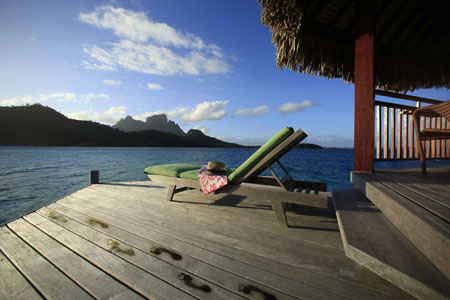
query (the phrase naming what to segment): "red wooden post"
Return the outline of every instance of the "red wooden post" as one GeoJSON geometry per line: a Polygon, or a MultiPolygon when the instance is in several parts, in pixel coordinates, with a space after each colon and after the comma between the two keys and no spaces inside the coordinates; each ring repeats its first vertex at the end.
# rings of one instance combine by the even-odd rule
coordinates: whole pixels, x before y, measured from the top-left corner
{"type": "Polygon", "coordinates": [[[374,138],[374,96],[375,78],[374,65],[374,43],[375,21],[375,0],[369,1],[356,1],[357,6],[356,17],[355,57],[355,115],[354,138],[354,171],[373,172],[374,138]]]}

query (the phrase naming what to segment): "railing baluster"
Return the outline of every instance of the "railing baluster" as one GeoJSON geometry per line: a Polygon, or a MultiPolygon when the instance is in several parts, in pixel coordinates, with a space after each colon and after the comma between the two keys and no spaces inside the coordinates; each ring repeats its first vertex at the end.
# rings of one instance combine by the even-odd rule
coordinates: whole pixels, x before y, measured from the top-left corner
{"type": "Polygon", "coordinates": [[[395,113],[395,108],[390,108],[390,131],[390,158],[393,159],[394,159],[395,151],[395,113]]]}
{"type": "Polygon", "coordinates": [[[401,158],[401,152],[402,130],[402,120],[401,109],[398,109],[397,112],[397,143],[396,141],[397,151],[396,158],[399,159],[401,158]]]}
{"type": "Polygon", "coordinates": [[[408,156],[407,157],[408,145],[408,116],[407,114],[403,114],[403,157],[405,160],[408,156]]]}
{"type": "Polygon", "coordinates": [[[383,126],[384,126],[383,131],[383,158],[386,159],[388,158],[388,148],[389,148],[388,144],[389,130],[388,132],[389,124],[389,120],[388,107],[384,107],[383,114],[384,123],[383,126]]]}
{"type": "MultiPolygon", "coordinates": [[[[425,150],[426,156],[425,154],[426,158],[430,158],[430,150],[431,146],[430,148],[431,143],[430,140],[428,140],[425,142],[426,152],[425,150]]],[[[426,117],[426,128],[430,128],[431,124],[431,119],[430,117],[426,117]]]]}
{"type": "Polygon", "coordinates": [[[411,114],[409,117],[409,146],[410,144],[409,151],[409,158],[414,158],[414,146],[415,148],[414,139],[414,131],[413,118],[411,114]]]}
{"type": "MultiPolygon", "coordinates": [[[[406,105],[375,100],[374,104],[375,112],[375,148],[374,155],[376,160],[394,160],[417,159],[419,158],[418,148],[416,146],[414,121],[411,115],[415,109],[421,106],[421,101],[425,103],[443,103],[441,101],[406,95],[397,97],[401,99],[413,100],[415,105],[406,105]]],[[[426,158],[450,158],[450,139],[445,140],[428,140],[423,143],[424,150],[426,158]]],[[[419,126],[421,131],[427,128],[450,129],[450,121],[443,118],[420,117],[420,122],[419,126]]],[[[377,91],[376,94],[391,97],[393,97],[394,93],[386,93],[377,91]]]]}
{"type": "MultiPolygon", "coordinates": [[[[446,142],[447,145],[446,150],[446,157],[450,157],[450,140],[449,138],[446,142]]],[[[446,129],[450,129],[450,120],[447,120],[446,123],[446,129]]]]}
{"type": "Polygon", "coordinates": [[[376,158],[379,159],[380,159],[381,155],[381,106],[377,105],[376,108],[376,158]]]}
{"type": "MultiPolygon", "coordinates": [[[[446,144],[447,140],[445,139],[444,138],[441,142],[441,156],[442,158],[446,158],[447,157],[446,148],[446,144]]],[[[443,117],[441,120],[441,128],[445,129],[446,127],[446,121],[443,117]]]]}
{"type": "MultiPolygon", "coordinates": [[[[435,158],[436,156],[436,148],[437,140],[433,140],[432,142],[431,140],[431,158],[435,158]]],[[[437,121],[435,117],[433,117],[431,121],[431,128],[436,129],[437,121]]]]}
{"type": "MultiPolygon", "coordinates": [[[[436,158],[441,158],[441,140],[437,140],[436,143],[436,158]]],[[[439,129],[441,128],[441,118],[439,117],[435,119],[437,120],[436,123],[436,128],[439,129]]]]}
{"type": "MultiPolygon", "coordinates": [[[[420,129],[422,132],[425,127],[425,122],[426,118],[424,117],[420,117],[420,129]]],[[[425,147],[425,145],[426,147],[425,142],[422,141],[421,144],[422,142],[423,147],[425,147]]],[[[424,150],[425,152],[425,149],[424,150]]]]}

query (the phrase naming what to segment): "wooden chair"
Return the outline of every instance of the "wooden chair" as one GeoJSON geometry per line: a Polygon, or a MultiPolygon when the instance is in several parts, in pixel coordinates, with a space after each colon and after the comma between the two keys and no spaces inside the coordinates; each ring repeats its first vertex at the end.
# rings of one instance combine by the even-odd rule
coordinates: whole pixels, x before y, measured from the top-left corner
{"type": "Polygon", "coordinates": [[[420,130],[420,117],[442,117],[449,121],[450,121],[450,100],[443,103],[428,106],[416,109],[413,113],[413,117],[416,135],[416,148],[419,149],[419,153],[421,161],[422,174],[426,175],[426,159],[424,151],[424,146],[425,140],[450,139],[450,129],[426,128],[420,130]]]}
{"type": "MultiPolygon", "coordinates": [[[[228,185],[217,190],[216,193],[226,193],[244,196],[249,196],[264,200],[269,200],[275,213],[279,225],[286,227],[288,226],[283,204],[286,203],[298,204],[322,208],[327,208],[328,204],[328,200],[331,194],[327,192],[327,185],[324,183],[300,181],[294,180],[279,160],[283,155],[293,148],[302,140],[307,136],[303,131],[299,129],[287,138],[269,153],[260,159],[251,169],[238,179],[228,185]],[[281,178],[276,174],[272,167],[274,163],[278,164],[285,175],[281,178]],[[269,170],[272,176],[259,176],[265,169],[269,170]]],[[[200,189],[201,187],[198,180],[152,174],[147,175],[153,182],[169,184],[167,200],[171,201],[175,193],[184,191],[189,188],[193,188],[200,189]]]]}

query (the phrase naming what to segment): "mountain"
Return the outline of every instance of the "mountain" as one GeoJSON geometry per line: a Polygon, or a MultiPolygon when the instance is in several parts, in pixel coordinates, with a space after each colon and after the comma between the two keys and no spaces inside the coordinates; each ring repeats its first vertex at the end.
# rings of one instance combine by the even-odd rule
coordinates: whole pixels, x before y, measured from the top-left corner
{"type": "Polygon", "coordinates": [[[81,121],[70,119],[51,108],[37,104],[29,106],[5,107],[0,107],[0,146],[136,146],[159,147],[242,147],[241,145],[223,142],[223,141],[197,133],[189,134],[182,136],[171,133],[163,132],[155,130],[147,130],[135,132],[126,132],[112,128],[109,126],[89,121],[81,121]]]}
{"type": "Polygon", "coordinates": [[[146,121],[150,129],[166,132],[169,132],[177,135],[184,136],[186,135],[182,129],[174,121],[168,120],[166,115],[165,114],[161,114],[159,115],[154,115],[147,118],[146,121]]]}
{"type": "Polygon", "coordinates": [[[131,116],[127,116],[126,118],[119,120],[116,124],[111,127],[126,132],[141,131],[149,129],[147,124],[145,122],[137,120],[134,120],[131,116]]]}
{"type": "Polygon", "coordinates": [[[119,120],[116,124],[111,127],[121,130],[125,132],[131,132],[147,130],[155,130],[163,132],[167,132],[182,136],[186,135],[179,125],[172,121],[167,119],[167,116],[164,114],[159,114],[148,117],[145,122],[135,120],[130,116],[128,116],[124,119],[119,120]]]}

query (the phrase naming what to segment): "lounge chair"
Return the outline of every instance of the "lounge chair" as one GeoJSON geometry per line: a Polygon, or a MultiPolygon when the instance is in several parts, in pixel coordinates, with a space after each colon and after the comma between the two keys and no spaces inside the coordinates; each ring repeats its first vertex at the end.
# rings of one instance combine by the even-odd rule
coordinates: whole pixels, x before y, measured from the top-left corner
{"type": "MultiPolygon", "coordinates": [[[[282,156],[294,147],[307,136],[301,129],[294,132],[292,128],[285,127],[261,147],[235,170],[229,170],[228,185],[216,190],[216,193],[227,193],[253,197],[270,201],[279,225],[284,227],[288,226],[283,203],[290,203],[323,208],[327,208],[329,195],[326,183],[310,182],[294,180],[279,160],[282,156]],[[279,165],[285,175],[282,179],[276,174],[272,167],[275,162],[279,165]],[[273,176],[258,176],[267,168],[273,176]]],[[[202,189],[197,176],[201,166],[181,164],[172,164],[148,167],[144,170],[152,181],[169,185],[168,189],[167,200],[171,201],[174,194],[190,188],[202,189]]]]}
{"type": "Polygon", "coordinates": [[[416,137],[416,148],[418,148],[421,161],[422,174],[426,175],[426,159],[424,151],[424,141],[427,140],[446,139],[450,139],[450,129],[442,128],[425,128],[420,132],[420,117],[442,117],[449,121],[450,121],[450,100],[440,104],[431,105],[424,107],[415,109],[413,113],[413,117],[415,129],[416,137]]]}

